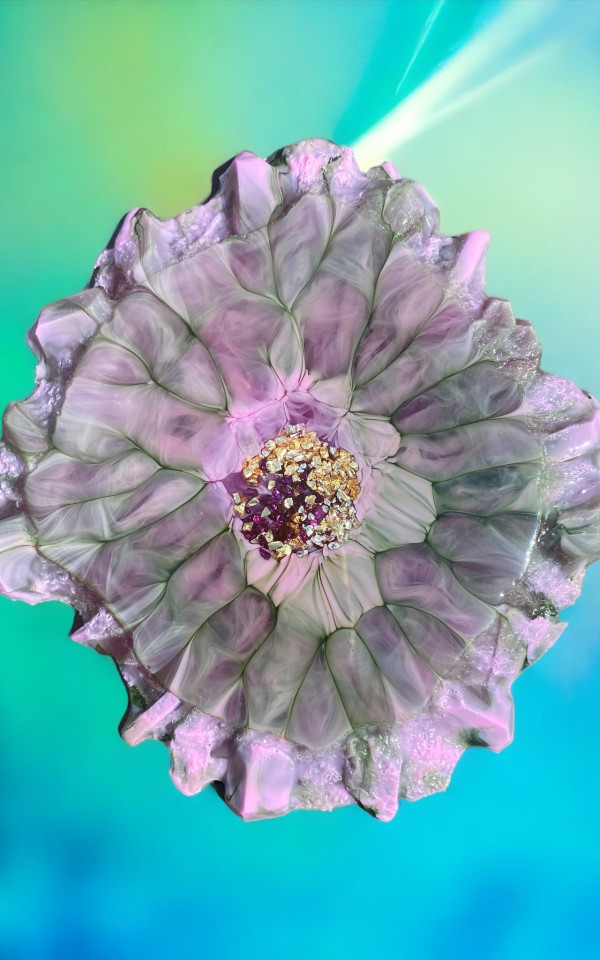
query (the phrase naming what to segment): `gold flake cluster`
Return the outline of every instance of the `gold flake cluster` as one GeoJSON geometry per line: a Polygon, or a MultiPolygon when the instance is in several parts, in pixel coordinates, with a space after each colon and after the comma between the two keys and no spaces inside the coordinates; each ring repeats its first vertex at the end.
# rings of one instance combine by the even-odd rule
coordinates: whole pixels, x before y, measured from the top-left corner
{"type": "Polygon", "coordinates": [[[261,548],[261,554],[279,560],[294,553],[302,557],[323,548],[336,549],[347,539],[351,530],[359,525],[354,502],[359,495],[358,464],[347,450],[335,447],[320,439],[315,431],[306,432],[302,423],[286,426],[281,435],[266,441],[258,454],[243,461],[242,469],[243,481],[251,488],[257,488],[255,493],[234,494],[234,512],[243,519],[242,534],[261,548]]]}

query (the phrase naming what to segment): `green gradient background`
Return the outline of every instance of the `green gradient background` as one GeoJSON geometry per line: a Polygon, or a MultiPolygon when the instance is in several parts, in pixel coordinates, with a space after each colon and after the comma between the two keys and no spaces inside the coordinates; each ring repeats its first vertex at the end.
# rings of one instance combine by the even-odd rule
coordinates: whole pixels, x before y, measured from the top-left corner
{"type": "MultiPolygon", "coordinates": [[[[355,808],[244,825],[209,790],[192,799],[182,797],[169,782],[167,750],[153,742],[129,749],[115,732],[126,696],[111,662],[67,640],[72,614],[58,603],[29,607],[2,599],[0,954],[1,960],[208,957],[224,960],[454,960],[600,958],[597,803],[599,792],[600,569],[591,569],[579,603],[566,613],[571,626],[551,652],[516,683],[516,742],[502,754],[472,750],[462,759],[447,792],[416,804],[403,804],[395,821],[383,826],[355,808]]],[[[212,169],[243,148],[263,155],[303,137],[321,136],[352,144],[447,61],[470,49],[490,23],[501,38],[503,17],[515,18],[514,4],[447,0],[399,93],[395,91],[433,6],[428,1],[274,2],[9,2],[0,0],[2,247],[0,262],[2,304],[0,406],[31,391],[34,363],[23,338],[42,305],[84,287],[96,257],[124,211],[139,204],[167,217],[207,195],[212,169]]],[[[402,174],[421,181],[438,202],[445,233],[489,230],[488,293],[510,298],[516,313],[534,322],[544,346],[544,365],[600,396],[597,325],[600,192],[598,187],[600,6],[595,2],[516,0],[520,17],[536,16],[535,26],[498,54],[501,79],[479,90],[477,78],[466,79],[466,103],[376,159],[393,159],[402,174]]]]}

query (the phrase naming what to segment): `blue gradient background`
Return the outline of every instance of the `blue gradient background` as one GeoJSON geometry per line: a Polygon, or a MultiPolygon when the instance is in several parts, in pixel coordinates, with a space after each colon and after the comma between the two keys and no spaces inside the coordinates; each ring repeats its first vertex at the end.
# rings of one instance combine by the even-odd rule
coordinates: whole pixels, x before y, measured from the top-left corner
{"type": "MultiPolygon", "coordinates": [[[[334,2],[116,2],[0,2],[0,169],[3,203],[0,264],[2,300],[0,406],[30,393],[35,365],[23,338],[43,304],[81,289],[121,214],[139,204],[170,216],[207,195],[212,169],[243,148],[264,156],[285,143],[316,135],[356,145],[361,164],[393,159],[402,174],[421,181],[439,204],[445,233],[489,230],[488,293],[510,299],[517,314],[534,322],[544,346],[544,365],[600,396],[597,323],[600,192],[598,187],[600,7],[596,2],[504,2],[334,2]],[[429,19],[430,30],[415,61],[405,73],[429,19]]],[[[516,741],[501,755],[473,749],[461,760],[448,791],[416,804],[404,803],[392,824],[382,825],[355,808],[244,825],[208,790],[191,800],[177,793],[168,776],[168,753],[159,743],[128,748],[115,732],[127,698],[111,662],[67,639],[72,613],[58,603],[30,607],[1,599],[3,662],[1,683],[0,956],[3,960],[206,957],[222,960],[454,960],[600,958],[597,807],[599,791],[600,568],[590,570],[580,601],[566,613],[571,625],[555,647],[515,685],[516,741]]]]}

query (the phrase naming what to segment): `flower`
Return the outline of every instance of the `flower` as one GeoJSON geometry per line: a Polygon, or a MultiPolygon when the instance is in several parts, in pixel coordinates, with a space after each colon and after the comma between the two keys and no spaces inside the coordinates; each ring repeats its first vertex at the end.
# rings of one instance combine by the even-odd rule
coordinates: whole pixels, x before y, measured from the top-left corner
{"type": "Polygon", "coordinates": [[[555,640],[562,628],[557,611],[575,600],[586,565],[600,553],[599,405],[569,382],[539,371],[539,345],[530,323],[515,319],[508,302],[484,295],[484,232],[448,238],[439,233],[436,208],[419,184],[400,178],[389,163],[361,174],[350,150],[320,139],[287,147],[265,161],[246,151],[219,170],[210,199],[167,222],[139,209],[128,214],[98,261],[89,288],[42,311],[29,339],[40,360],[37,388],[28,400],[10,405],[4,419],[0,584],[5,595],[26,600],[62,599],[77,609],[73,638],[113,657],[130,694],[120,732],[130,744],[152,736],[169,744],[176,786],[190,794],[215,781],[232,809],[247,819],[356,802],[383,820],[394,816],[399,796],[414,799],[445,787],[461,751],[473,743],[499,750],[512,738],[511,681],[555,640]]]}

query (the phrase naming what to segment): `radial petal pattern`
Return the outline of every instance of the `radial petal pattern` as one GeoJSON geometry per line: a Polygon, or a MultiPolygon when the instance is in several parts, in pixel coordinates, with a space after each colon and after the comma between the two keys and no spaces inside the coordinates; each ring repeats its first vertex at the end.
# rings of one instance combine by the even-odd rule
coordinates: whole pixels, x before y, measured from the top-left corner
{"type": "Polygon", "coordinates": [[[129,213],[97,262],[88,290],[45,308],[29,336],[39,361],[35,392],[5,411],[0,459],[0,591],[17,600],[63,599],[77,611],[72,637],[113,658],[130,694],[120,733],[131,745],[152,737],[170,746],[174,784],[189,795],[216,781],[229,807],[247,820],[355,802],[382,820],[394,816],[399,798],[415,799],[444,788],[463,749],[475,743],[500,751],[512,738],[511,682],[552,644],[562,629],[557,613],[576,598],[586,566],[600,554],[600,411],[595,401],[568,382],[539,371],[540,348],[531,325],[515,318],[508,303],[484,294],[485,233],[448,237],[439,234],[437,210],[421,186],[398,176],[390,163],[361,174],[349,148],[313,139],[287,147],[265,160],[244,152],[219,171],[209,200],[166,222],[141,209],[129,213]]]}

